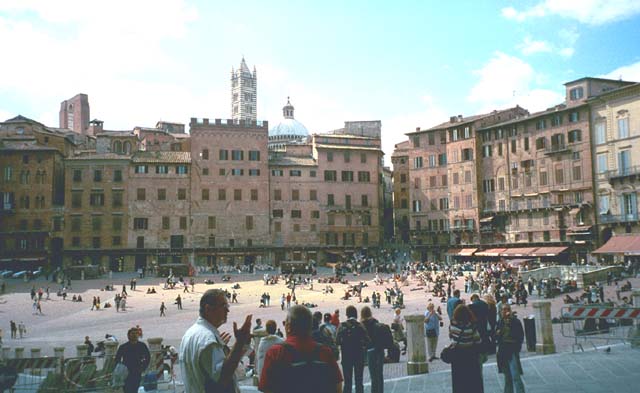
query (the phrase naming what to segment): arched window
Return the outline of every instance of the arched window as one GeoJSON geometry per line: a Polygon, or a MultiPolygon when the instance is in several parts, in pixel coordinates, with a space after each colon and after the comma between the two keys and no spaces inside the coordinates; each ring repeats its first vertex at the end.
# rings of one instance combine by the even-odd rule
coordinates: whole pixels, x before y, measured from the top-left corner
{"type": "Polygon", "coordinates": [[[123,146],[123,150],[124,154],[131,154],[131,143],[129,141],[125,141],[123,146]]]}
{"type": "Polygon", "coordinates": [[[117,154],[122,154],[122,145],[121,141],[117,140],[113,142],[113,151],[117,154]]]}
{"type": "Polygon", "coordinates": [[[40,170],[37,170],[36,173],[35,180],[36,184],[41,184],[41,174],[40,170]]]}

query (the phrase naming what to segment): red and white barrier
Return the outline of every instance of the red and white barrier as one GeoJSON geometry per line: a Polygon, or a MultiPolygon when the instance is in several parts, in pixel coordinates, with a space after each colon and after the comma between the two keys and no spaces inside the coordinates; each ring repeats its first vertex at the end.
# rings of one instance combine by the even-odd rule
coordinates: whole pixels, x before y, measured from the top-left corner
{"type": "Polygon", "coordinates": [[[563,315],[565,318],[576,319],[596,318],[609,319],[640,319],[640,308],[627,308],[605,307],[579,306],[569,307],[563,315]]]}

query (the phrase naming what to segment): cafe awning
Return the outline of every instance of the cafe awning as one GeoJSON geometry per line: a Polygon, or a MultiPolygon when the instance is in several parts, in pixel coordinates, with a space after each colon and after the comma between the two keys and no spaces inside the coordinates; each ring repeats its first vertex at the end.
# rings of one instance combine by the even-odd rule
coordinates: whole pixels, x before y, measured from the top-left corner
{"type": "Polygon", "coordinates": [[[465,248],[461,250],[460,250],[458,254],[460,256],[472,256],[477,249],[478,248],[465,248]]]}
{"type": "Polygon", "coordinates": [[[529,255],[537,257],[553,256],[556,256],[561,253],[566,251],[568,247],[540,247],[531,254],[529,255]]]}
{"type": "Polygon", "coordinates": [[[515,259],[511,259],[506,261],[510,267],[517,267],[525,264],[529,262],[533,261],[533,259],[525,258],[517,258],[515,259]]]}
{"type": "Polygon", "coordinates": [[[458,255],[458,253],[462,250],[458,248],[452,248],[454,249],[450,249],[445,253],[448,255],[458,255]]]}
{"type": "Polygon", "coordinates": [[[513,248],[507,249],[499,255],[504,256],[531,256],[532,254],[537,248],[534,248],[529,247],[525,248],[513,248]]]}
{"type": "Polygon", "coordinates": [[[488,223],[493,221],[494,217],[495,216],[489,216],[491,217],[486,217],[479,220],[481,224],[482,223],[488,223]]]}
{"type": "Polygon", "coordinates": [[[481,256],[494,257],[501,256],[499,255],[507,249],[504,248],[499,248],[495,249],[488,249],[476,252],[474,256],[481,256]]]}
{"type": "Polygon", "coordinates": [[[628,235],[620,235],[611,237],[603,246],[592,252],[594,254],[612,254],[635,255],[640,255],[640,235],[634,234],[628,235]]]}

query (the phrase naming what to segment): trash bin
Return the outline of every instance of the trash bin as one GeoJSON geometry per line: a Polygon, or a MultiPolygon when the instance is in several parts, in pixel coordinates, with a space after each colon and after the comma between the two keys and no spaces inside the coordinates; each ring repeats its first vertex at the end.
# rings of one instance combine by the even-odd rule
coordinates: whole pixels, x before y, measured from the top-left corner
{"type": "Polygon", "coordinates": [[[523,318],[524,328],[527,350],[530,352],[536,352],[536,335],[535,320],[534,315],[530,315],[527,317],[523,318]]]}

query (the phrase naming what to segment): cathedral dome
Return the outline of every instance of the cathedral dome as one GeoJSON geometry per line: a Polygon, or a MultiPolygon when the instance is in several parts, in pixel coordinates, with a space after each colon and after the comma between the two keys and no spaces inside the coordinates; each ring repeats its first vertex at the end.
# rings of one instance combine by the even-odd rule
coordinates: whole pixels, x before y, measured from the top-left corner
{"type": "Polygon", "coordinates": [[[270,129],[269,134],[270,139],[292,138],[297,139],[302,137],[305,138],[309,136],[309,132],[305,126],[294,118],[294,108],[288,99],[287,105],[283,106],[283,111],[284,119],[270,129]]]}

